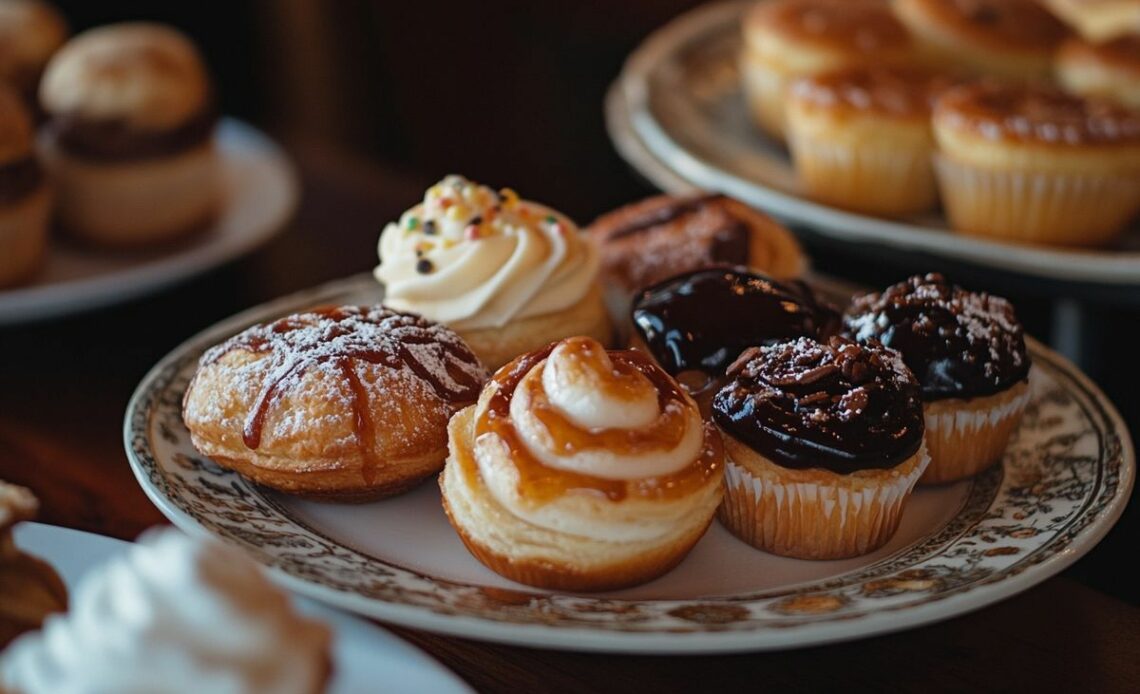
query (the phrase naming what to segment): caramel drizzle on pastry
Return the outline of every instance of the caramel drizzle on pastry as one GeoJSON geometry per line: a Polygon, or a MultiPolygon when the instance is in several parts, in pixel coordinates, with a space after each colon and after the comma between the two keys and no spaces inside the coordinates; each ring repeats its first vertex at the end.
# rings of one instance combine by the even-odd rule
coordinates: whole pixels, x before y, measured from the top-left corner
{"type": "Polygon", "coordinates": [[[330,363],[341,372],[350,388],[356,438],[364,459],[366,482],[378,463],[373,457],[376,435],[369,409],[369,396],[354,367],[357,360],[398,370],[408,370],[432,389],[436,396],[445,402],[458,406],[475,400],[482,385],[483,367],[457,335],[418,316],[383,309],[348,306],[320,308],[249,329],[203,355],[202,366],[215,363],[228,353],[239,350],[257,354],[270,354],[273,361],[255,404],[248,415],[243,428],[243,443],[252,450],[259,448],[268,410],[285,390],[285,385],[316,365],[330,363]],[[411,348],[422,345],[428,348],[417,350],[411,348]]]}
{"type": "MultiPolygon", "coordinates": [[[[721,474],[722,443],[706,429],[702,453],[693,463],[671,475],[630,480],[613,480],[547,467],[531,454],[518,436],[510,416],[510,403],[520,383],[526,375],[548,357],[558,343],[554,343],[540,350],[518,358],[493,377],[494,392],[475,422],[474,439],[489,433],[495,435],[506,445],[519,476],[519,493],[536,504],[546,502],[573,490],[602,495],[612,501],[620,501],[630,496],[668,499],[682,497],[703,486],[711,477],[721,474]]],[[[535,412],[556,442],[569,453],[589,449],[604,448],[626,454],[659,450],[677,445],[683,434],[684,412],[688,404],[679,386],[642,353],[629,350],[608,352],[616,370],[625,371],[635,369],[649,379],[657,391],[661,413],[655,425],[645,430],[583,430],[552,409],[544,407],[535,412]]]]}

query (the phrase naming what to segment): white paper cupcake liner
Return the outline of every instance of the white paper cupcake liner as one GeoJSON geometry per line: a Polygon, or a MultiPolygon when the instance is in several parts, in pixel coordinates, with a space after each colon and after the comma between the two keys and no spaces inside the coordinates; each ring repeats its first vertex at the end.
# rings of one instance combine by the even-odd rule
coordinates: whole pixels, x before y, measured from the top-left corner
{"type": "Polygon", "coordinates": [[[718,514],[721,521],[736,536],[755,547],[778,555],[814,559],[835,559],[862,555],[880,547],[890,539],[896,530],[906,501],[930,461],[924,443],[916,454],[918,461],[904,474],[894,474],[889,469],[872,478],[853,478],[841,475],[828,475],[830,482],[794,482],[781,480],[778,474],[754,475],[744,466],[727,459],[725,468],[726,495],[718,514]]]}
{"type": "Polygon", "coordinates": [[[935,484],[967,478],[984,470],[1000,460],[1031,396],[1027,385],[1022,385],[1016,393],[1008,396],[1004,393],[986,398],[997,403],[988,407],[973,401],[952,400],[929,403],[925,407],[926,439],[932,461],[920,482],[924,484],[935,484]]]}
{"type": "Polygon", "coordinates": [[[1091,246],[1102,244],[1112,239],[1140,209],[1140,178],[1118,176],[1012,170],[991,170],[963,164],[943,155],[937,155],[934,162],[944,208],[953,228],[969,233],[1025,242],[1091,246]]]}

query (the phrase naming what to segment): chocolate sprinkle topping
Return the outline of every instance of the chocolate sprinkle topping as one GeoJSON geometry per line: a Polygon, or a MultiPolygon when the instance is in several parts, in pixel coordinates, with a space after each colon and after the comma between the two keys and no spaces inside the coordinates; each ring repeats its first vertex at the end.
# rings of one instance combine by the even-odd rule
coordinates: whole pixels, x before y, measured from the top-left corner
{"type": "MultiPolygon", "coordinates": [[[[428,259],[422,258],[416,262],[415,270],[421,274],[430,274],[434,269],[434,264],[428,259]]],[[[416,255],[420,255],[418,251],[416,255]]]]}
{"type": "Polygon", "coordinates": [[[846,331],[855,339],[861,341],[875,339],[899,351],[922,385],[924,399],[929,401],[947,398],[965,398],[995,394],[1027,379],[1030,366],[1023,330],[1010,303],[1002,298],[983,293],[970,292],[950,283],[940,273],[910,278],[887,289],[881,294],[869,294],[855,299],[845,318],[846,331]]]}
{"type": "Polygon", "coordinates": [[[717,377],[746,348],[802,336],[825,338],[840,331],[840,315],[836,309],[818,300],[803,282],[779,282],[741,268],[699,270],[674,277],[643,291],[635,300],[632,314],[635,329],[663,368],[674,376],[684,371],[697,370],[717,377]]]}
{"type": "Polygon", "coordinates": [[[863,345],[841,337],[833,337],[824,344],[808,337],[747,350],[728,370],[730,382],[713,397],[713,420],[727,433],[778,465],[793,469],[822,468],[844,475],[863,469],[889,469],[905,461],[919,450],[925,430],[919,386],[898,353],[873,342],[863,345]]]}

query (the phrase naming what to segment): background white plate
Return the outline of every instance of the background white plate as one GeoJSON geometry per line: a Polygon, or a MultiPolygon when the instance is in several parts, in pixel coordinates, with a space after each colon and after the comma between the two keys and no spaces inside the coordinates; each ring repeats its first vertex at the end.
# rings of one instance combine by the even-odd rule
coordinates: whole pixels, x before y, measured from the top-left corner
{"type": "MultiPolygon", "coordinates": [[[[466,693],[473,691],[455,675],[421,651],[377,626],[305,599],[299,599],[295,602],[300,611],[327,624],[334,632],[333,654],[334,676],[327,694],[353,694],[370,691],[421,693],[425,692],[466,693]]],[[[88,571],[128,550],[130,543],[99,535],[37,523],[22,523],[14,531],[15,543],[25,551],[45,560],[55,568],[71,592],[88,571]]]]}
{"type": "Polygon", "coordinates": [[[736,63],[742,13],[753,3],[740,1],[706,5],[683,15],[650,36],[630,57],[607,97],[607,127],[618,151],[634,168],[667,192],[681,192],[694,188],[721,191],[766,211],[792,225],[801,225],[837,242],[879,245],[912,252],[924,252],[985,267],[1011,270],[1036,277],[1140,288],[1140,229],[1131,228],[1118,248],[1086,251],[1008,244],[949,232],[943,219],[936,216],[894,221],[857,214],[820,204],[804,197],[784,147],[760,133],[749,120],[738,84],[736,63]]]}
{"type": "Polygon", "coordinates": [[[236,258],[256,248],[284,228],[299,199],[299,186],[293,166],[279,147],[257,129],[228,117],[219,123],[217,141],[225,202],[217,218],[209,228],[172,246],[154,251],[103,251],[81,248],[57,239],[49,246],[46,266],[32,284],[0,290],[0,326],[64,315],[116,303],[158,290],[236,258]]]}
{"type": "Polygon", "coordinates": [[[124,423],[125,446],[134,471],[145,492],[167,517],[187,531],[220,536],[271,568],[274,577],[298,592],[362,614],[416,628],[519,645],[622,652],[691,653],[775,649],[861,637],[948,618],[1017,593],[1062,570],[1095,545],[1123,511],[1134,476],[1134,454],[1126,429],[1110,403],[1073,365],[1033,341],[1032,399],[1021,427],[1002,464],[971,481],[918,489],[908,505],[895,539],[876,553],[850,560],[817,562],[781,558],[753,550],[715,523],[684,562],[664,577],[636,588],[600,595],[555,594],[513,583],[495,575],[470,556],[448,524],[440,505],[438,486],[430,481],[403,496],[359,506],[307,502],[260,488],[196,453],[181,420],[181,399],[202,351],[249,325],[317,305],[377,302],[381,290],[366,273],[248,310],[188,340],[157,365],[143,380],[129,404],[124,423]]]}

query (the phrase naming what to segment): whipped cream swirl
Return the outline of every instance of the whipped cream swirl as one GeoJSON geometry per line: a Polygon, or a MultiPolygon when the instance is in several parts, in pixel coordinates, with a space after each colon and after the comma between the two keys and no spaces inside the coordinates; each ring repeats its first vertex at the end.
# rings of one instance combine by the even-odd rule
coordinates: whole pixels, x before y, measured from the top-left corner
{"type": "Polygon", "coordinates": [[[181,689],[206,692],[317,692],[327,676],[330,635],[325,627],[296,615],[284,593],[268,583],[256,565],[233,549],[217,543],[197,541],[172,529],[148,533],[132,550],[84,578],[74,595],[70,614],[49,618],[41,632],[29,634],[14,643],[0,662],[0,690],[24,692],[159,692],[181,689]]]}
{"type": "Polygon", "coordinates": [[[413,312],[460,330],[500,327],[513,320],[560,311],[577,303],[589,290],[598,272],[598,252],[572,221],[552,209],[521,199],[511,190],[496,191],[453,174],[427,190],[423,202],[405,212],[397,222],[387,224],[377,245],[381,263],[373,273],[385,287],[384,305],[402,311],[413,312]]]}

